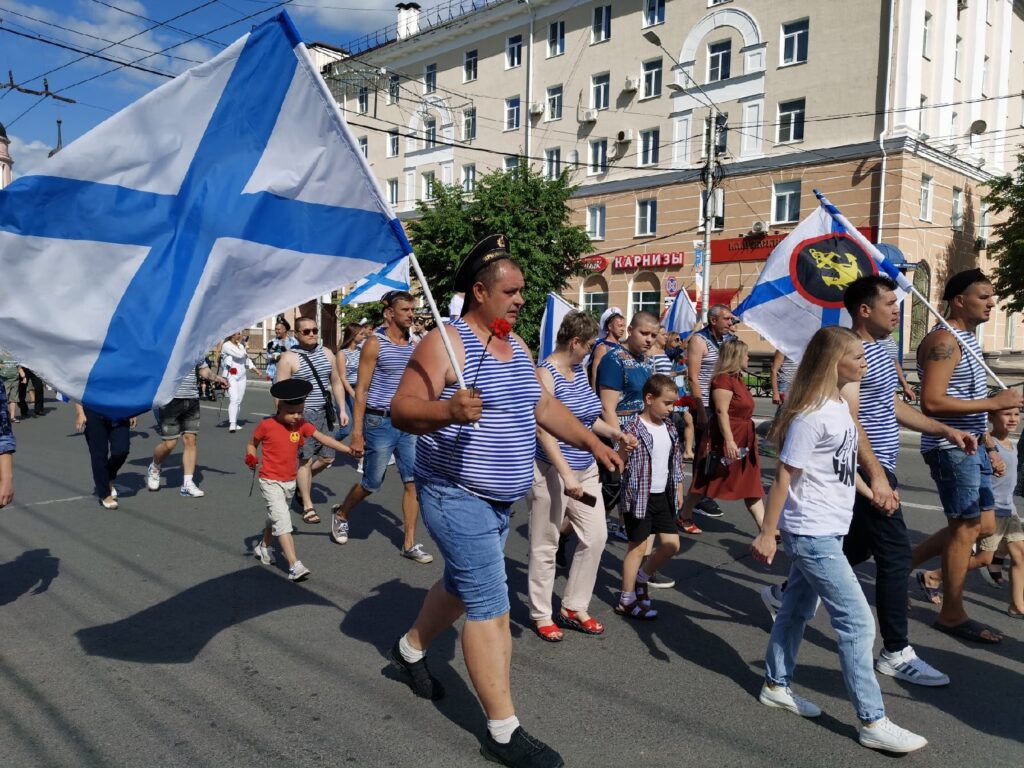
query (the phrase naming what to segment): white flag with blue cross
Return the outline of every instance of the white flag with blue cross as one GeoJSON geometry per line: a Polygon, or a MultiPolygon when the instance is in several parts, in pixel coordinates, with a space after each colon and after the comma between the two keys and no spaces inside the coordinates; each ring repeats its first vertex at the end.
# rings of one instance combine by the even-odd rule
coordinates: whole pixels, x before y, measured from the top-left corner
{"type": "Polygon", "coordinates": [[[178,383],[217,340],[250,323],[382,270],[398,283],[402,260],[412,249],[290,19],[283,14],[259,26],[211,59],[152,91],[58,153],[35,175],[22,177],[0,193],[0,304],[3,308],[0,343],[59,390],[107,415],[133,415],[170,400],[178,383]]]}
{"type": "Polygon", "coordinates": [[[670,307],[662,319],[662,326],[666,331],[679,333],[680,340],[686,340],[693,331],[697,323],[697,311],[686,290],[680,289],[673,298],[670,307]]]}

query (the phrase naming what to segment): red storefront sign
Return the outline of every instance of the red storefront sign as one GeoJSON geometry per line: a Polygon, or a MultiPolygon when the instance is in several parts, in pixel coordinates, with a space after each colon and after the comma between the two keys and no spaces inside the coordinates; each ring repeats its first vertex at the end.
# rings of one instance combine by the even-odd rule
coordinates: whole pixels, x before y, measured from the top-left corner
{"type": "Polygon", "coordinates": [[[684,265],[684,252],[665,252],[642,254],[628,254],[615,257],[612,264],[613,269],[620,270],[635,270],[648,268],[669,267],[680,267],[684,265]]]}
{"type": "MultiPolygon", "coordinates": [[[[709,292],[709,306],[720,304],[731,307],[732,301],[738,292],[740,288],[712,288],[709,292]]],[[[686,291],[690,297],[699,314],[701,310],[701,301],[702,297],[691,288],[686,291]]]]}
{"type": "Polygon", "coordinates": [[[582,265],[587,269],[593,272],[602,272],[607,268],[609,260],[606,257],[597,255],[583,257],[581,260],[582,265]]]}
{"type": "MultiPolygon", "coordinates": [[[[741,262],[764,261],[776,246],[784,240],[788,233],[755,236],[753,235],[743,237],[712,240],[711,245],[712,265],[731,262],[741,262]]],[[[874,229],[869,227],[858,228],[870,241],[874,241],[874,229]]]]}

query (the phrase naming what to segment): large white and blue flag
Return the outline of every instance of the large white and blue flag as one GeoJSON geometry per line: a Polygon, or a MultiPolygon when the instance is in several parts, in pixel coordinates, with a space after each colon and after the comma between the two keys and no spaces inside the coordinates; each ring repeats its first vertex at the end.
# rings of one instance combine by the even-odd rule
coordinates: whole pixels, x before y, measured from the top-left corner
{"type": "Polygon", "coordinates": [[[144,96],[47,161],[39,174],[20,178],[0,193],[0,344],[63,392],[110,416],[133,415],[170,400],[178,383],[215,341],[249,323],[371,274],[393,269],[412,249],[290,19],[283,14],[259,26],[216,56],[144,96]]]}
{"type": "Polygon", "coordinates": [[[693,331],[697,323],[697,313],[694,304],[685,290],[680,289],[675,295],[669,308],[662,319],[662,326],[666,331],[678,333],[681,340],[685,340],[693,331]]]}
{"type": "Polygon", "coordinates": [[[548,357],[555,349],[558,331],[565,316],[577,308],[559,296],[550,292],[547,297],[545,309],[542,318],[540,328],[540,340],[538,356],[538,362],[542,361],[548,357]]]}
{"type": "Polygon", "coordinates": [[[855,280],[865,275],[883,273],[895,280],[901,289],[898,293],[900,299],[909,288],[907,278],[821,194],[815,191],[821,203],[771,253],[752,291],[733,313],[791,359],[799,361],[809,340],[819,328],[834,325],[851,326],[851,320],[842,303],[843,292],[855,280]]]}

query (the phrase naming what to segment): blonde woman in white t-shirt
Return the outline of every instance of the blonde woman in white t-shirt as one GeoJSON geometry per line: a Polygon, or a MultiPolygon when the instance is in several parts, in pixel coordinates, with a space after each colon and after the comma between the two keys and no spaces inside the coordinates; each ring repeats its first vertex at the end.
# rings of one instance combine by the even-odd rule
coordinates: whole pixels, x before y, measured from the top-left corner
{"type": "Polygon", "coordinates": [[[776,479],[770,491],[763,526],[752,546],[754,558],[770,565],[776,553],[775,534],[779,530],[792,563],[781,608],[776,617],[766,653],[766,673],[759,701],[767,706],[784,709],[808,718],[821,715],[819,707],[792,692],[790,685],[807,622],[814,616],[819,598],[825,606],[835,631],[844,681],[860,722],[859,742],[866,747],[904,754],[925,747],[927,740],[896,725],[887,718],[873,665],[874,618],[856,577],[843,552],[843,539],[849,529],[856,491],[871,493],[856,471],[858,430],[840,391],[847,384],[860,381],[867,369],[863,344],[852,332],[839,326],[820,329],[810,340],[790,389],[786,403],[769,436],[778,442],[780,453],[776,479]]]}

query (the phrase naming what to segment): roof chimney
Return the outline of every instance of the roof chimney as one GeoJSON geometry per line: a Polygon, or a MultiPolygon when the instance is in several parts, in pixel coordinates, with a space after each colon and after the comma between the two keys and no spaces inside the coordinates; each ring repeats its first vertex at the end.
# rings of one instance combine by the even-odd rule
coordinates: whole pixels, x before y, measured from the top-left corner
{"type": "Polygon", "coordinates": [[[397,39],[402,40],[419,33],[420,10],[421,6],[417,3],[411,2],[409,3],[398,3],[396,7],[398,11],[397,24],[397,39]]]}

